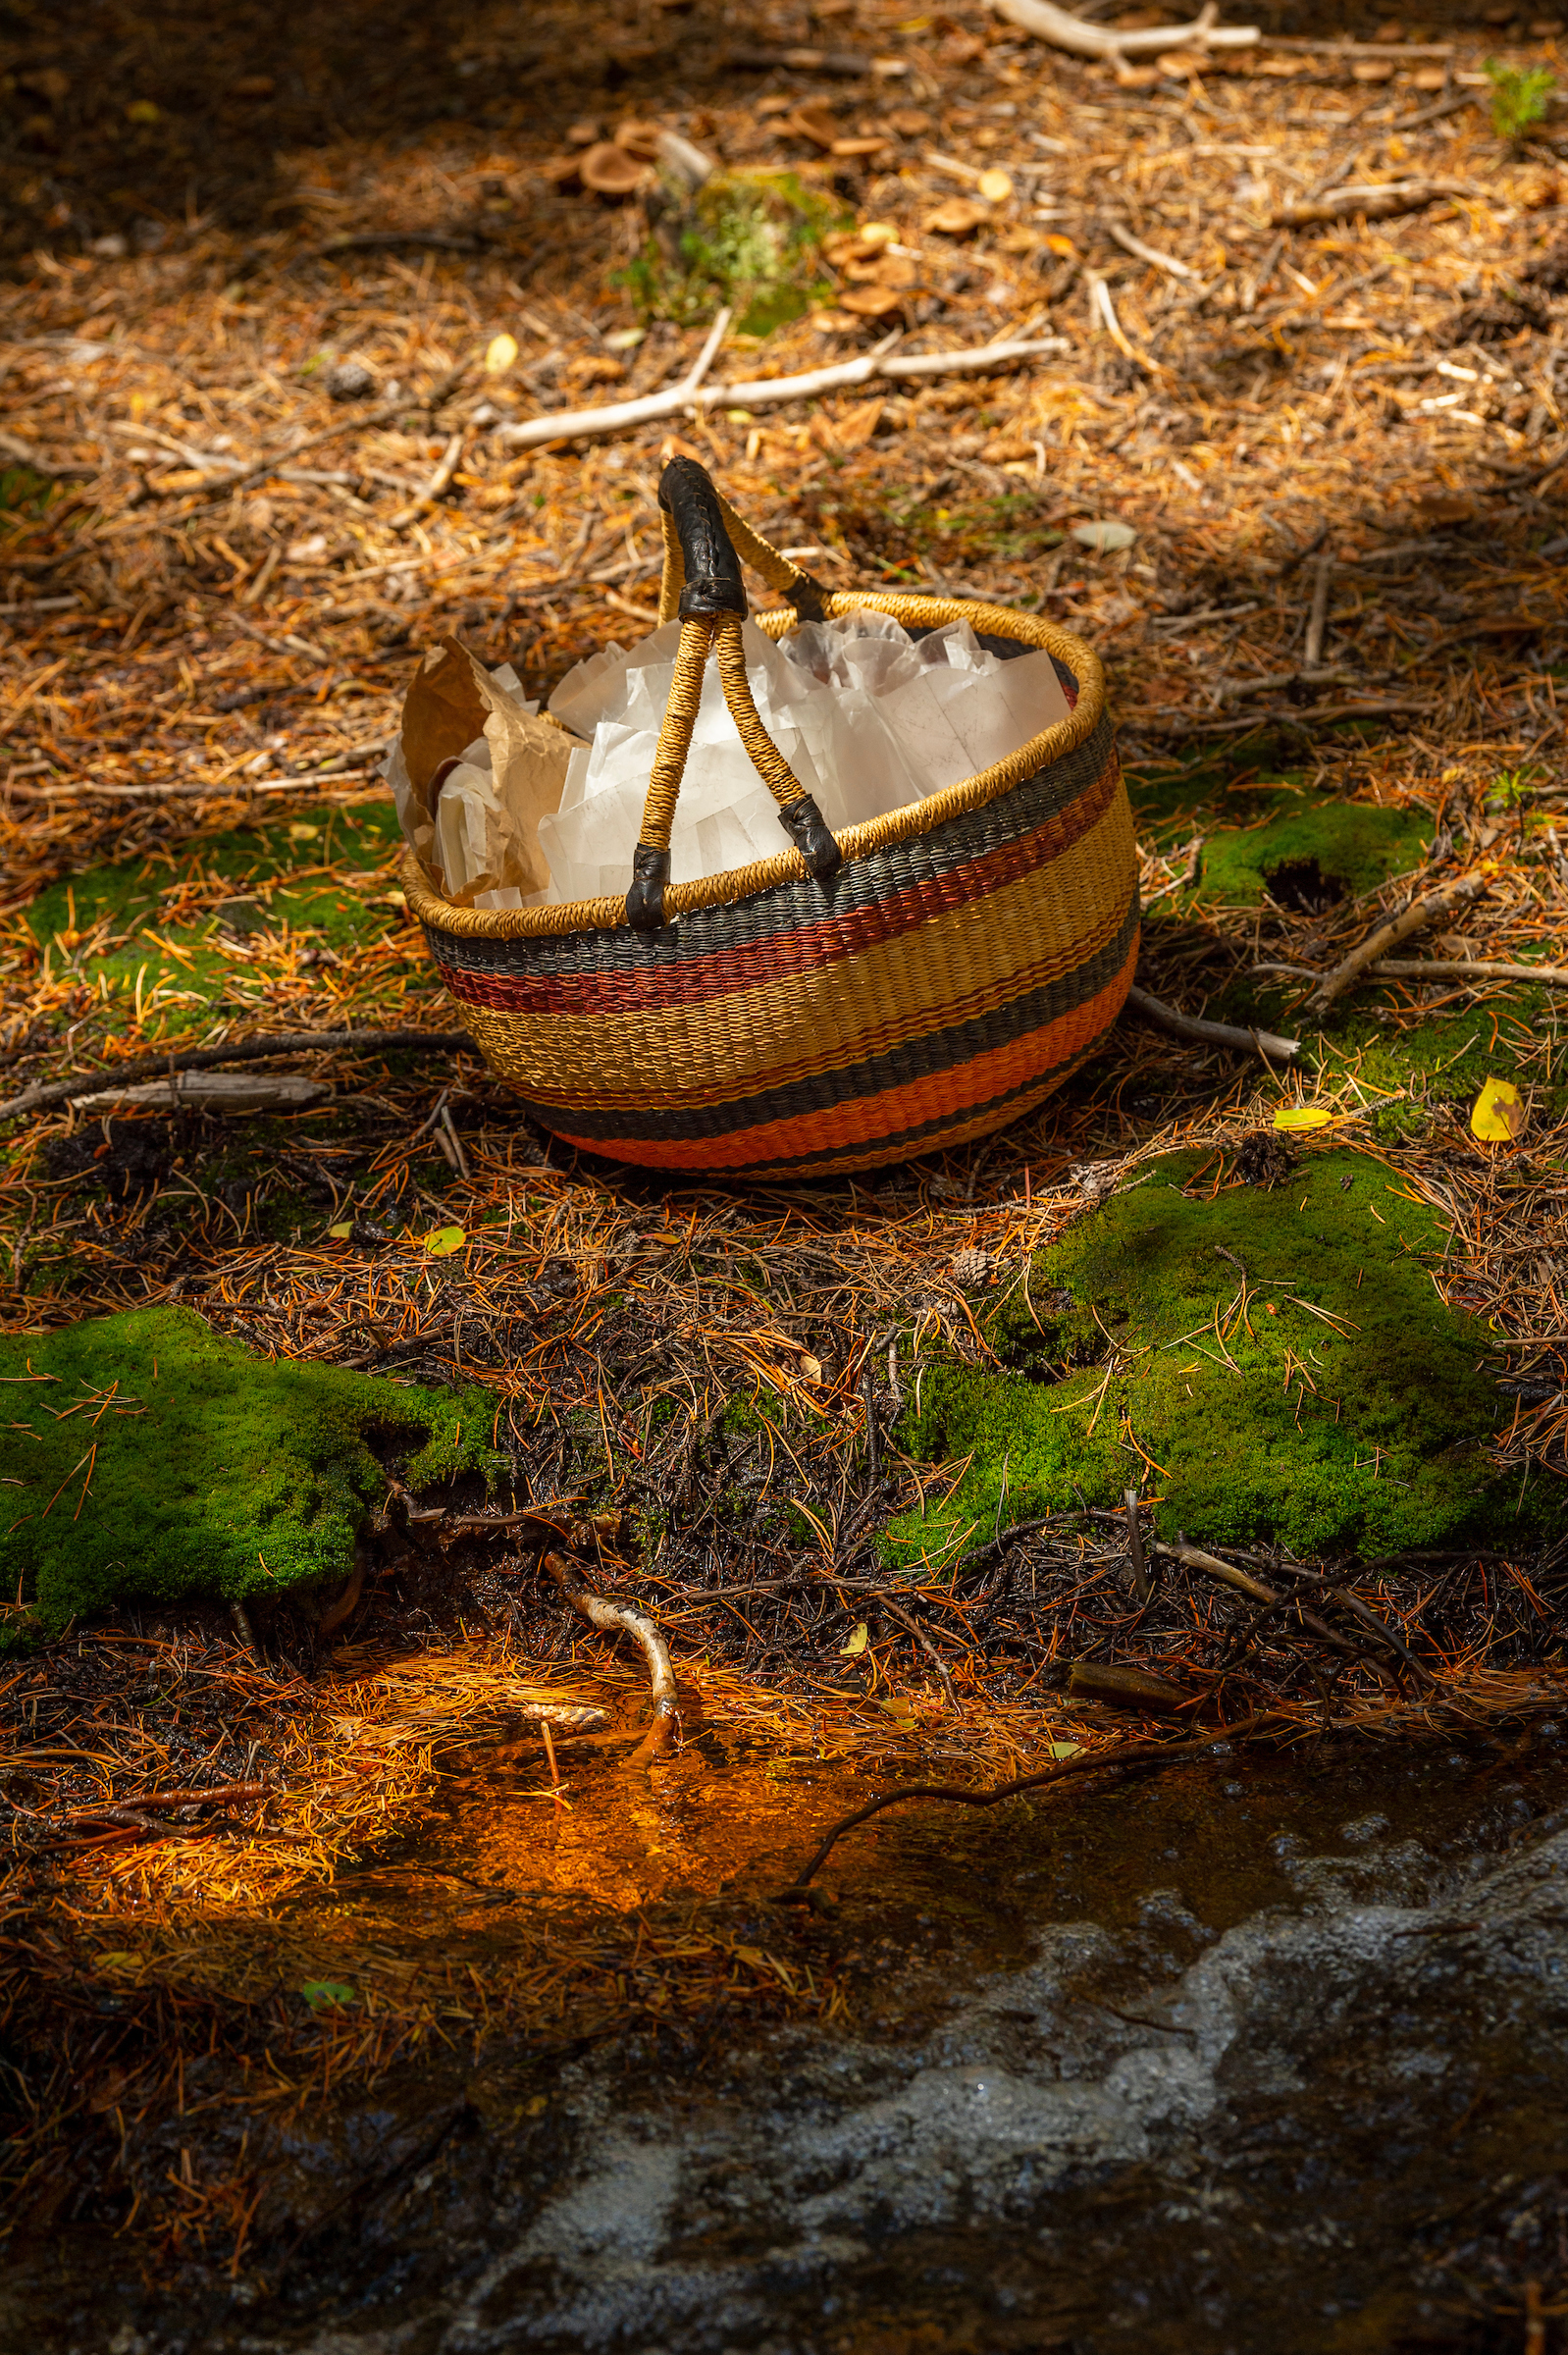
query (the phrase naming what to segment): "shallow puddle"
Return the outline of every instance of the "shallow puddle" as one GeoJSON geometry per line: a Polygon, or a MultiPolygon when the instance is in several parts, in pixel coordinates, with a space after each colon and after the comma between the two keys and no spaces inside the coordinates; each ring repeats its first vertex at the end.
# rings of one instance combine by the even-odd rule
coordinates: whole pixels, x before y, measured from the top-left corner
{"type": "Polygon", "coordinates": [[[0,2302],[3,2343],[130,2355],[472,2355],[495,2348],[716,2355],[1009,2355],[1034,2349],[1555,2349],[1567,2262],[1568,1758],[1550,1727],[1517,1757],[1490,1746],[1218,1756],[1098,1792],[1066,1787],[984,1813],[915,1804],[847,1836],[821,1876],[835,1912],[768,1906],[828,1823],[910,1769],[847,1754],[824,1722],[788,1747],[713,1707],[671,1760],[631,1775],[616,1732],[558,1743],[559,1795],[534,1743],[477,1746],[452,1759],[418,1826],[287,1908],[291,1937],[391,1972],[467,1971],[477,1991],[552,1953],[567,1985],[554,2036],[438,2039],[363,2097],[290,2125],[264,2231],[233,2280],[188,2270],[180,2287],[141,2279],[133,2243],[73,2233],[16,2268],[0,2302]]]}

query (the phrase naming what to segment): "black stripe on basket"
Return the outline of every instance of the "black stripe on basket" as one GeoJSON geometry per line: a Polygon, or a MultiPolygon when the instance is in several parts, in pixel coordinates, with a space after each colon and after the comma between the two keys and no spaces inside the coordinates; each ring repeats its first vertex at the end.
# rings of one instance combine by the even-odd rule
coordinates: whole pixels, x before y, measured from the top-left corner
{"type": "Polygon", "coordinates": [[[644,971],[745,946],[869,907],[913,885],[933,881],[1032,830],[1069,808],[1095,785],[1114,754],[1112,726],[1104,717],[1084,743],[981,809],[956,816],[925,833],[846,864],[826,885],[807,877],[761,891],[736,903],[688,912],[658,933],[643,934],[624,926],[560,935],[473,936],[452,933],[428,920],[423,927],[434,958],[450,970],[486,973],[529,969],[540,974],[644,971]]]}
{"type": "Polygon", "coordinates": [[[531,1113],[544,1125],[568,1129],[577,1137],[689,1141],[706,1140],[782,1121],[801,1119],[929,1077],[1009,1044],[1061,1019],[1111,983],[1125,966],[1139,927],[1139,904],[1135,885],[1113,938],[1071,971],[967,1020],[927,1033],[850,1066],[813,1073],[810,1078],[710,1104],[686,1107],[665,1103],[638,1111],[628,1108],[567,1108],[523,1098],[531,1113]]]}
{"type": "Polygon", "coordinates": [[[935,1116],[927,1121],[858,1142],[843,1141],[766,1163],[704,1164],[701,1169],[681,1173],[693,1179],[739,1180],[810,1176],[813,1171],[848,1162],[852,1169],[914,1158],[958,1130],[969,1131],[978,1124],[982,1133],[1005,1125],[1008,1109],[1062,1085],[1097,1050],[1098,1037],[1081,1046],[1060,1064],[983,1101],[935,1116]]]}

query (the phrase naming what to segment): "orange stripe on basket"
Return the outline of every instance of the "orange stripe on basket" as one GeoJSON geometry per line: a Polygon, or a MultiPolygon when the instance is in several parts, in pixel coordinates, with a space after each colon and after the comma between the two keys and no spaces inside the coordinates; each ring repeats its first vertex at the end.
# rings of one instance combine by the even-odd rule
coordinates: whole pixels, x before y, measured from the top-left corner
{"type": "Polygon", "coordinates": [[[506,1014],[598,1016],[663,1011],[817,970],[996,893],[1062,857],[1098,824],[1121,791],[1120,764],[1114,747],[1101,773],[1066,809],[993,851],[925,878],[885,899],[702,957],[625,970],[549,975],[531,971],[477,970],[444,961],[441,934],[431,940],[446,989],[460,1003],[506,1014]]]}
{"type": "Polygon", "coordinates": [[[1138,952],[1136,937],[1122,969],[1096,994],[1036,1030],[941,1073],[851,1100],[829,1112],[818,1110],[709,1138],[660,1144],[644,1137],[583,1137],[551,1122],[557,1135],[591,1153],[634,1164],[680,1169],[739,1169],[860,1146],[980,1107],[1047,1073],[1055,1066],[1066,1067],[1116,1019],[1130,985],[1138,952]]]}

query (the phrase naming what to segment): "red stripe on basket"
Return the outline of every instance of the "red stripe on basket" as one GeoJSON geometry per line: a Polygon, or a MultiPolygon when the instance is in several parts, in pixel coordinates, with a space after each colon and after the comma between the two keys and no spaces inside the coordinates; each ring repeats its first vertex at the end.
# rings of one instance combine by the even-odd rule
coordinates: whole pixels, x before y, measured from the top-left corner
{"type": "Polygon", "coordinates": [[[689,961],[629,970],[549,975],[529,971],[476,971],[444,962],[442,934],[432,934],[432,943],[446,990],[459,1001],[508,1014],[593,1016],[661,1011],[801,975],[867,951],[937,916],[1004,888],[1060,857],[1104,815],[1121,785],[1120,763],[1114,749],[1100,776],[1065,810],[1012,842],[866,907],[689,961]]]}
{"type": "Polygon", "coordinates": [[[1031,1032],[946,1071],[847,1102],[829,1112],[815,1111],[705,1139],[655,1144],[645,1137],[576,1136],[551,1113],[549,1124],[563,1140],[591,1153],[635,1164],[691,1170],[740,1170],[859,1147],[976,1109],[1071,1062],[1116,1019],[1131,981],[1139,951],[1136,936],[1123,968],[1095,995],[1031,1032]]]}

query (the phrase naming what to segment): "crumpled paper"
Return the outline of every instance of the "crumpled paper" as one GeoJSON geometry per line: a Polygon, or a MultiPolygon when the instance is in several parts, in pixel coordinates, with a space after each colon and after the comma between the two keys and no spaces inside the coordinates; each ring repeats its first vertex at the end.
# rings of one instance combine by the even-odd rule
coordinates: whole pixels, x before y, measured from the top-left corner
{"type": "Polygon", "coordinates": [[[576,739],[521,696],[519,679],[509,665],[490,673],[458,639],[449,635],[426,654],[405,698],[400,735],[385,765],[402,829],[433,885],[454,904],[480,908],[520,907],[540,898],[549,887],[549,866],[539,841],[539,822],[558,810],[576,739]]]}

